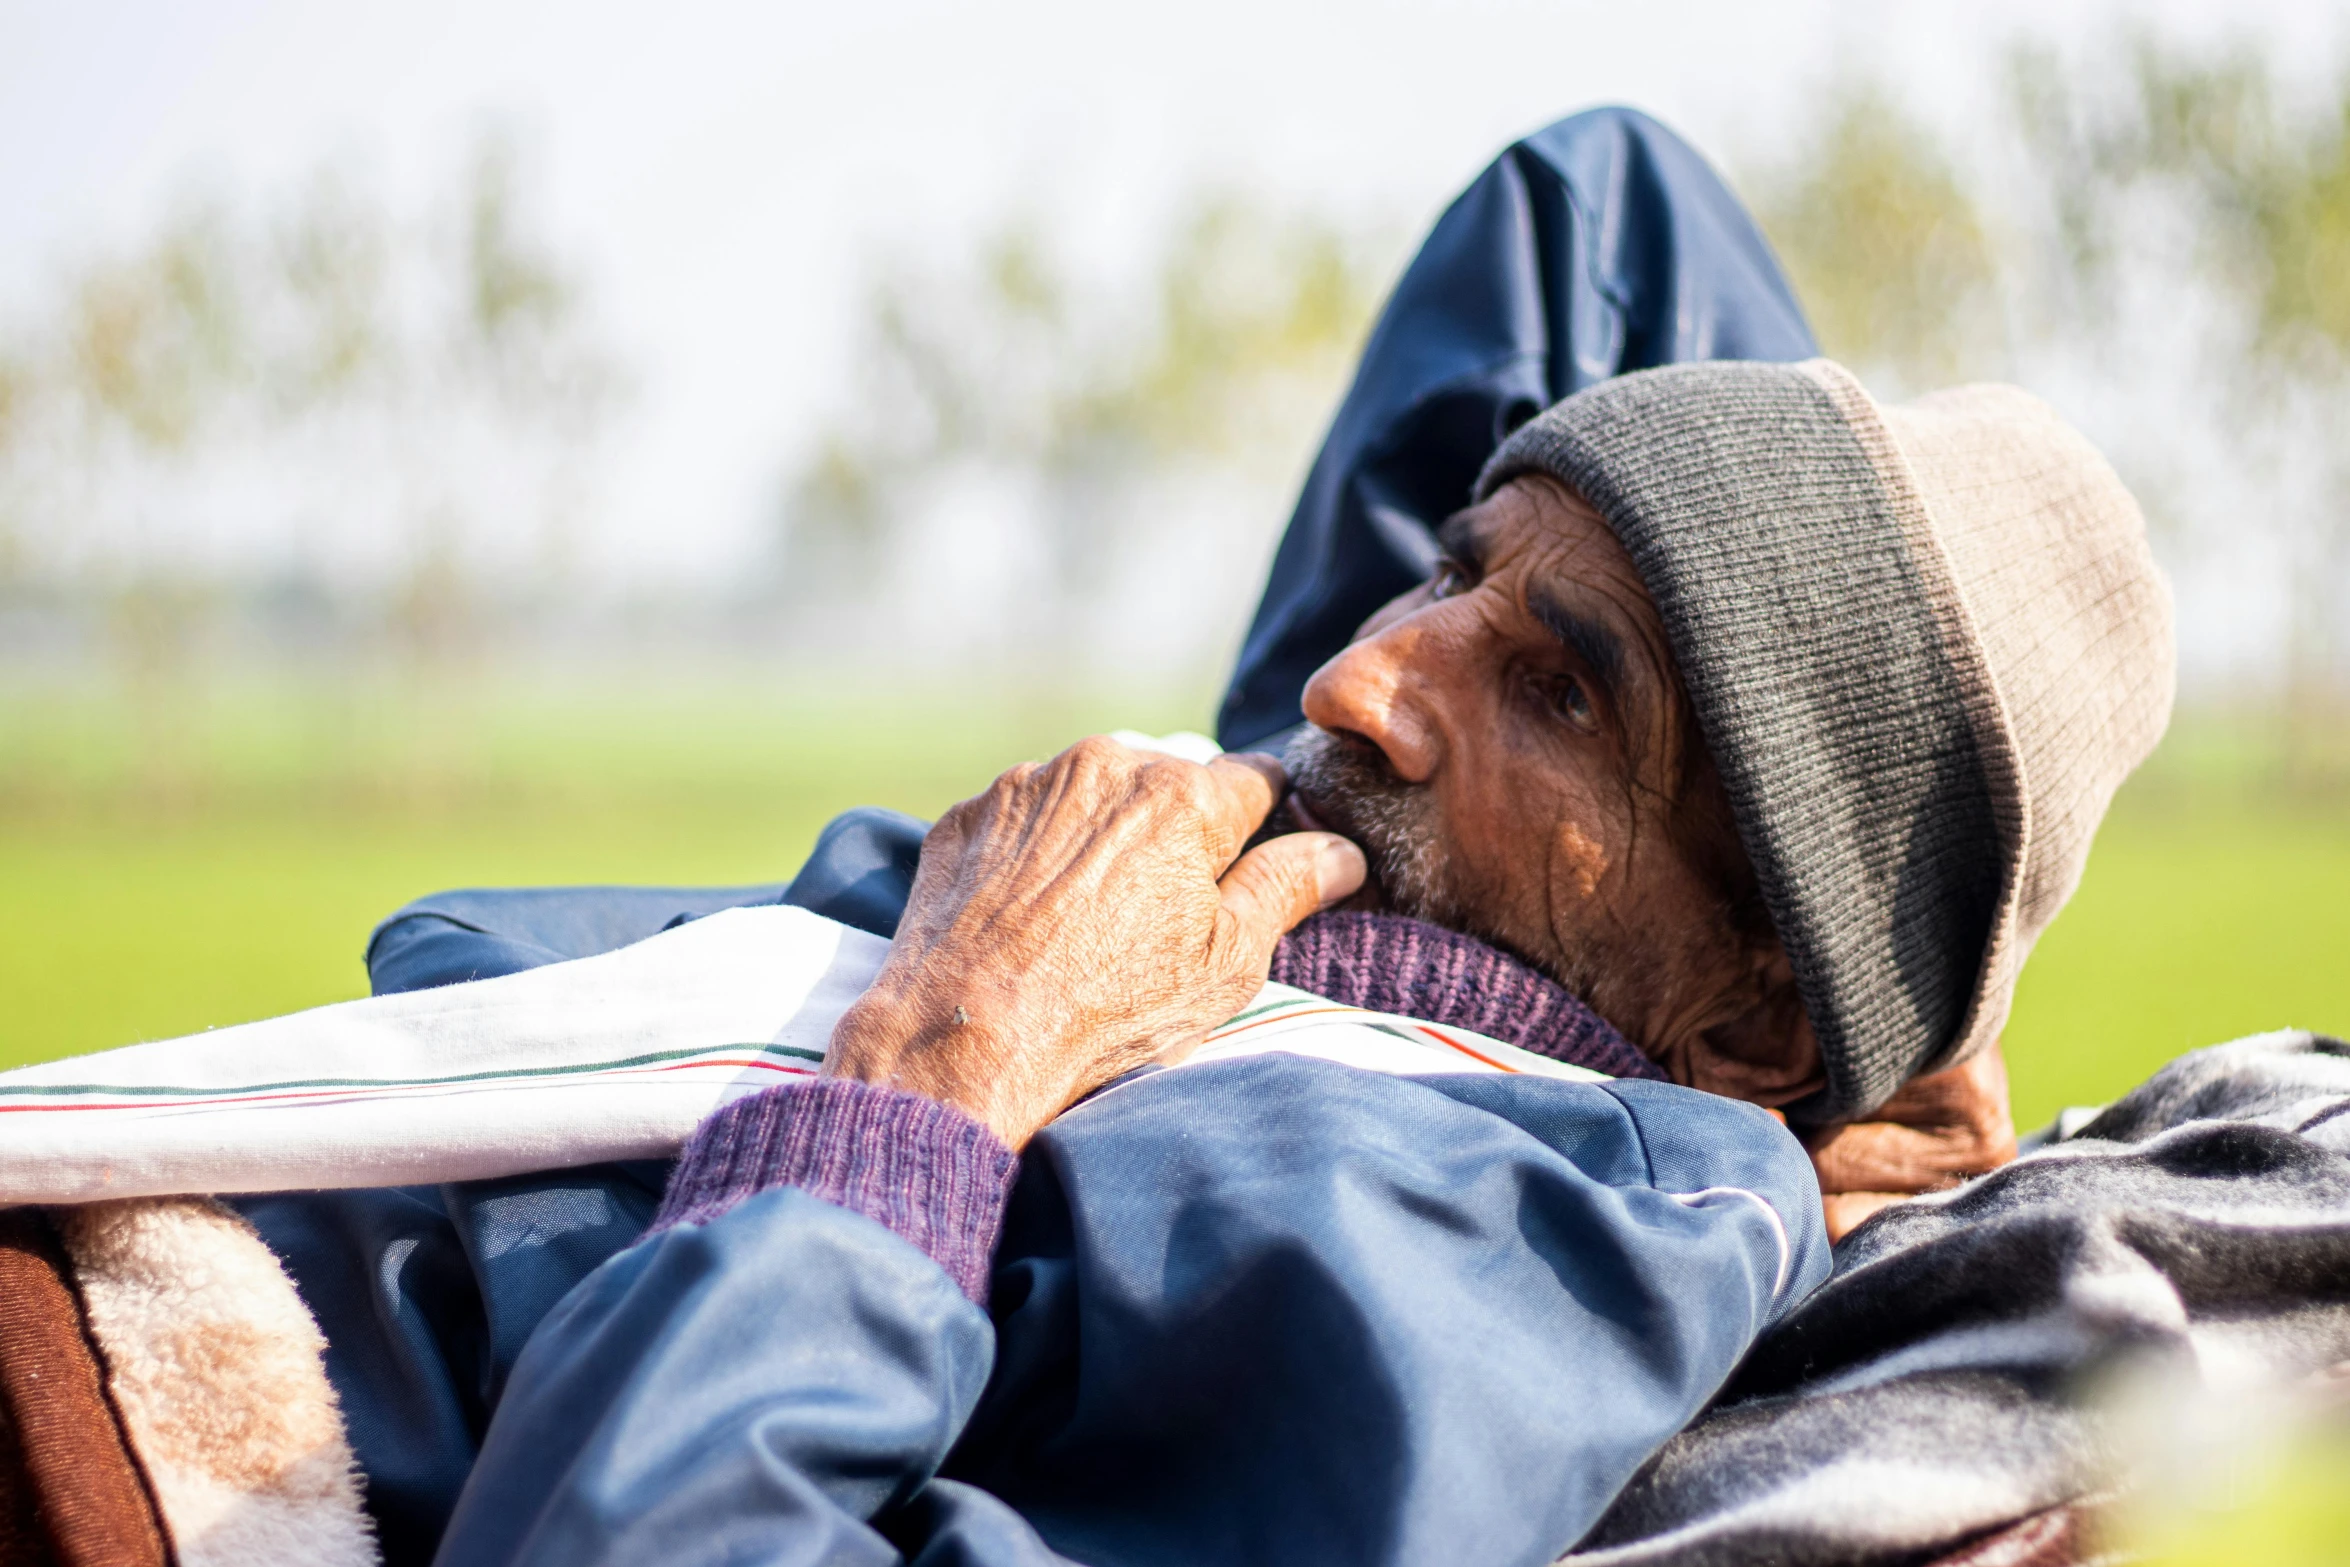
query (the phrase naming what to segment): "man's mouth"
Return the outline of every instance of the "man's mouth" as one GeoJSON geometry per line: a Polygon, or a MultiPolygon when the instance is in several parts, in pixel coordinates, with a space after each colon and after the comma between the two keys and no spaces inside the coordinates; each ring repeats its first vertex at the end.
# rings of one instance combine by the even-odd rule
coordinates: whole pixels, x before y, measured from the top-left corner
{"type": "Polygon", "coordinates": [[[1293,788],[1285,798],[1286,807],[1301,831],[1333,831],[1310,807],[1301,792],[1293,788]]]}
{"type": "Polygon", "coordinates": [[[1267,826],[1259,836],[1268,835],[1285,816],[1288,822],[1277,830],[1290,831],[1331,832],[1348,838],[1364,849],[1370,862],[1367,876],[1360,890],[1333,907],[1343,910],[1378,912],[1388,908],[1382,887],[1377,857],[1372,845],[1365,843],[1360,836],[1335,826],[1312,808],[1302,790],[1292,787],[1268,819],[1267,826]]]}
{"type": "Polygon", "coordinates": [[[1430,801],[1395,778],[1383,755],[1367,741],[1308,727],[1293,738],[1283,757],[1293,784],[1284,805],[1301,828],[1333,832],[1362,848],[1370,868],[1364,891],[1341,906],[1348,908],[1386,909],[1446,924],[1451,902],[1443,896],[1439,850],[1430,801]]]}

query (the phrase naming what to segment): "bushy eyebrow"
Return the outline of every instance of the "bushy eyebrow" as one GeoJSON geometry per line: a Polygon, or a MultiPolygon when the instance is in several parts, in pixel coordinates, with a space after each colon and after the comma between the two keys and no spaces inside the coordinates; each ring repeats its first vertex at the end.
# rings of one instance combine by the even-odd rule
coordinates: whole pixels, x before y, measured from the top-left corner
{"type": "Polygon", "coordinates": [[[1530,594],[1528,608],[1535,618],[1573,655],[1615,694],[1621,689],[1628,661],[1624,642],[1612,628],[1592,617],[1573,611],[1538,590],[1530,594]]]}
{"type": "MultiPolygon", "coordinates": [[[[1622,710],[1642,693],[1634,690],[1627,678],[1633,663],[1625,642],[1615,629],[1601,620],[1570,608],[1538,587],[1529,593],[1527,606],[1536,621],[1605,688],[1599,694],[1622,710]]],[[[1438,550],[1476,577],[1484,576],[1489,540],[1475,509],[1454,513],[1436,529],[1438,550]]]]}

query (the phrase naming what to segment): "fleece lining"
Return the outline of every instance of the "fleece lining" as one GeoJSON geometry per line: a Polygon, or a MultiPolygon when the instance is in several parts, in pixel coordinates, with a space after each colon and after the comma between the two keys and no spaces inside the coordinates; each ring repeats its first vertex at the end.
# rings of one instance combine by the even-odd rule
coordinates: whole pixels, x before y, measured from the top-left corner
{"type": "Polygon", "coordinates": [[[105,1364],[109,1391],[148,1480],[180,1567],[373,1567],[379,1559],[339,1406],[323,1366],[324,1338],[274,1256],[245,1222],[208,1198],[153,1198],[53,1209],[50,1215],[73,1265],[89,1330],[105,1364]]]}

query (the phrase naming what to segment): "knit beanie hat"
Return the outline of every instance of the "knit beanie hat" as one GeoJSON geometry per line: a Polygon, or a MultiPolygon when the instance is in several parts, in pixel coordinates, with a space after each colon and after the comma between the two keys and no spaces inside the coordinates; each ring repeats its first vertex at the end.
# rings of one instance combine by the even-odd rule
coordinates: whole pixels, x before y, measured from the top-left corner
{"type": "Polygon", "coordinates": [[[1791,1110],[1812,1122],[1870,1112],[1912,1076],[1956,1064],[1998,1037],[2024,957],[2077,884],[2095,828],[2120,781],[2150,752],[2167,723],[2175,679],[2170,594],[2148,551],[2142,513],[2106,461],[2043,403],[2016,388],[1980,384],[1881,407],[1837,364],[1725,362],[1676,365],[1614,378],[1565,400],[1512,433],[1478,477],[1478,500],[1521,475],[1549,474],[1598,511],[1624,545],[1654,601],[1823,1052],[1827,1090],[1791,1110]]]}

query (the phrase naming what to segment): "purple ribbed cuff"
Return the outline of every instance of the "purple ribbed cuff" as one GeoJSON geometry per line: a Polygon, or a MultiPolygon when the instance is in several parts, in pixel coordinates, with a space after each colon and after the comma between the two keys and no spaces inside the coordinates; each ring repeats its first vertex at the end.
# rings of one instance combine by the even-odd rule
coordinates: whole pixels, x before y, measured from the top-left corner
{"type": "Polygon", "coordinates": [[[1340,1003],[1467,1029],[1539,1054],[1622,1078],[1665,1079],[1668,1075],[1568,990],[1516,959],[1474,938],[1401,915],[1346,912],[1317,914],[1300,923],[1276,946],[1270,979],[1340,1003]]]}
{"type": "Polygon", "coordinates": [[[680,1222],[706,1222],[760,1192],[787,1185],[875,1220],[932,1257],[973,1302],[985,1305],[991,1260],[1018,1160],[983,1124],[933,1099],[887,1087],[839,1078],[806,1078],[770,1088],[724,1106],[702,1122],[685,1146],[648,1235],[680,1222]]]}

